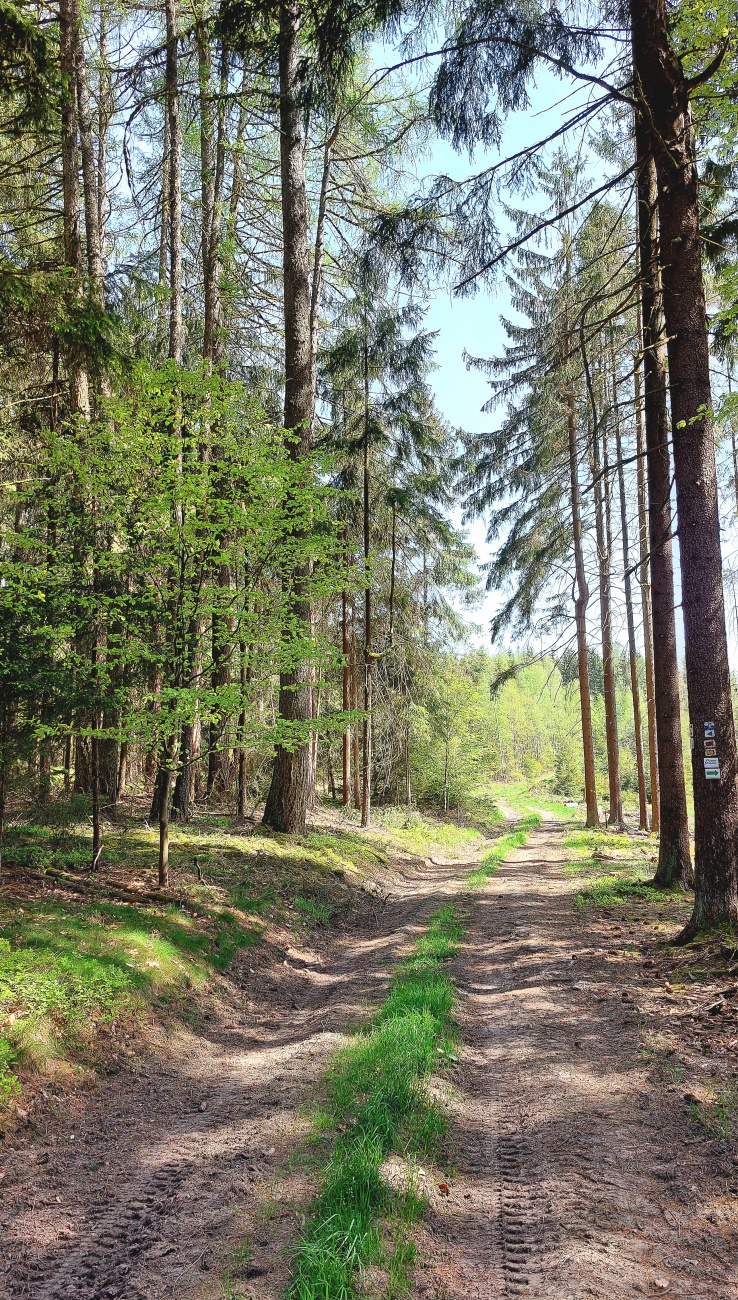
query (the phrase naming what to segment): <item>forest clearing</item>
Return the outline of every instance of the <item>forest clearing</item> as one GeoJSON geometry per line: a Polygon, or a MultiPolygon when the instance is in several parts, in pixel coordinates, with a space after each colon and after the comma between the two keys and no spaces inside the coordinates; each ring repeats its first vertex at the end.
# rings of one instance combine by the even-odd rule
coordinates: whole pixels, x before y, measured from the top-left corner
{"type": "Polygon", "coordinates": [[[412,1300],[663,1296],[738,1300],[738,153],[738,26],[731,0],[32,0],[0,0],[0,1300],[412,1300]]]}

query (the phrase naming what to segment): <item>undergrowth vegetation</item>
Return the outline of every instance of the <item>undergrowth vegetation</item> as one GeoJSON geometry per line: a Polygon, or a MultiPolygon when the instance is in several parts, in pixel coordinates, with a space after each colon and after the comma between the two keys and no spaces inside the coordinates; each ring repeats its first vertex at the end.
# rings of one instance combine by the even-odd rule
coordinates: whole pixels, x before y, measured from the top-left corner
{"type": "Polygon", "coordinates": [[[691,1118],[713,1136],[723,1140],[730,1140],[738,1131],[738,1091],[735,1086],[713,1087],[706,1100],[702,1101],[693,1097],[688,1105],[691,1118]]]}
{"type": "MultiPolygon", "coordinates": [[[[108,828],[100,871],[89,873],[90,831],[82,801],[77,798],[50,802],[35,820],[9,828],[4,857],[10,891],[0,910],[0,1108],[19,1095],[18,1071],[33,1070],[73,1078],[102,1027],[123,1016],[134,1019],[155,1001],[173,1003],[180,994],[202,984],[211,972],[227,970],[238,948],[254,942],[270,921],[310,932],[330,924],[339,908],[353,908],[368,876],[377,875],[396,848],[413,853],[451,854],[481,839],[481,831],[404,809],[383,809],[378,824],[367,836],[350,822],[292,837],[247,829],[212,814],[172,828],[171,882],[177,902],[151,901],[152,876],[156,871],[157,833],[131,818],[108,828]],[[118,901],[121,889],[133,890],[130,903],[118,901]]],[[[477,810],[491,825],[500,818],[492,801],[480,791],[477,810]]]]}
{"type": "Polygon", "coordinates": [[[293,1300],[347,1300],[354,1295],[357,1270],[379,1261],[388,1269],[392,1294],[402,1295],[406,1276],[414,1261],[414,1249],[402,1227],[422,1212],[424,1202],[411,1181],[402,1193],[391,1189],[382,1176],[382,1165],[389,1152],[428,1156],[437,1155],[446,1130],[446,1117],[440,1103],[429,1095],[426,1085],[431,1073],[454,1058],[455,1036],[452,1021],[454,989],[443,963],[456,953],[462,931],[453,905],[444,906],[433,916],[429,929],[395,972],[388,996],[367,1032],[359,1034],[338,1056],[328,1080],[328,1121],[339,1134],[322,1175],[309,1224],[297,1247],[290,1295],[293,1300]]]}
{"type": "Polygon", "coordinates": [[[176,996],[201,984],[212,970],[226,970],[238,948],[255,942],[259,931],[243,916],[222,907],[204,916],[175,907],[137,907],[100,900],[89,906],[66,901],[33,900],[18,908],[4,907],[0,912],[0,1103],[19,1093],[16,1069],[23,1065],[46,1071],[89,1046],[99,1028],[122,1016],[134,1016],[153,1001],[176,996]]]}

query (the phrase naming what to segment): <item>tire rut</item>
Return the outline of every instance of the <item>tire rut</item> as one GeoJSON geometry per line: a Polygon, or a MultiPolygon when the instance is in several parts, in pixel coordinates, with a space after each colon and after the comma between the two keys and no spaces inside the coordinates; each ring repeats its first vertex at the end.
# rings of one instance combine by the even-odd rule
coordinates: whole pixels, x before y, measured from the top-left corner
{"type": "Polygon", "coordinates": [[[575,885],[561,873],[563,833],[550,825],[532,833],[527,846],[510,855],[488,886],[469,901],[466,941],[455,966],[464,1048],[454,1107],[453,1150],[458,1170],[448,1202],[437,1201],[421,1246],[433,1272],[434,1295],[449,1300],[495,1300],[526,1295],[537,1300],[636,1300],[637,1296],[663,1294],[683,1300],[737,1300],[738,1215],[718,1177],[694,1146],[685,1145],[684,1108],[650,1079],[632,996],[627,990],[627,973],[606,966],[607,952],[588,935],[572,904],[575,885]]]}

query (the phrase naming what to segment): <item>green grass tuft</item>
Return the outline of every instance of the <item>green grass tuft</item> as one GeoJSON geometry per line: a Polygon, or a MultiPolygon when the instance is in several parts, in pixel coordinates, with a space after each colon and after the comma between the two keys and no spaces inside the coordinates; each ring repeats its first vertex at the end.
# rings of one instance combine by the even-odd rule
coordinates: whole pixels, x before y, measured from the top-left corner
{"type": "Polygon", "coordinates": [[[609,850],[623,850],[630,851],[633,847],[633,840],[624,834],[585,829],[570,832],[563,840],[563,847],[590,850],[601,848],[605,848],[609,850]]]}
{"type": "Polygon", "coordinates": [[[576,895],[575,904],[579,911],[584,913],[589,905],[604,908],[628,901],[664,903],[683,901],[684,895],[680,892],[661,890],[651,884],[653,872],[650,864],[642,863],[624,862],[620,872],[629,871],[627,875],[617,874],[611,870],[606,874],[598,878],[588,880],[585,887],[576,895]]]}
{"type": "Polygon", "coordinates": [[[500,863],[510,852],[526,843],[529,832],[542,824],[542,817],[536,813],[528,813],[517,825],[517,829],[500,837],[482,859],[479,866],[467,876],[467,888],[478,888],[484,885],[487,881],[498,869],[500,863]]]}
{"type": "Polygon", "coordinates": [[[301,915],[321,925],[326,925],[331,921],[332,910],[329,906],[314,899],[307,899],[297,896],[294,900],[294,907],[301,915]]]}
{"type": "Polygon", "coordinates": [[[691,1118],[712,1135],[723,1140],[730,1140],[738,1129],[738,1091],[729,1086],[714,1091],[706,1102],[695,1100],[690,1101],[689,1110],[691,1118]]]}
{"type": "Polygon", "coordinates": [[[338,1056],[329,1076],[330,1114],[341,1133],[326,1164],[308,1228],[299,1242],[289,1294],[292,1300],[347,1300],[356,1295],[356,1273],[372,1261],[387,1264],[390,1281],[389,1294],[398,1298],[408,1294],[408,1279],[415,1250],[402,1227],[421,1211],[422,1203],[412,1187],[402,1195],[390,1190],[381,1178],[381,1164],[390,1151],[400,1148],[407,1153],[433,1153],[445,1134],[445,1118],[439,1103],[428,1097],[424,1082],[447,1057],[454,1043],[452,1028],[453,988],[442,963],[455,954],[462,932],[452,905],[440,909],[408,958],[396,970],[388,996],[368,1031],[359,1035],[338,1056]],[[387,1247],[378,1228],[379,1216],[389,1216],[396,1229],[392,1250],[387,1247]]]}
{"type": "Polygon", "coordinates": [[[100,902],[92,905],[39,901],[0,913],[0,1106],[19,1091],[13,1066],[26,1063],[40,1069],[91,1041],[99,1027],[124,1014],[135,1014],[149,1000],[183,992],[202,982],[212,969],[226,970],[238,948],[256,942],[257,935],[229,910],[223,909],[209,917],[207,926],[174,907],[144,908],[100,902]]]}

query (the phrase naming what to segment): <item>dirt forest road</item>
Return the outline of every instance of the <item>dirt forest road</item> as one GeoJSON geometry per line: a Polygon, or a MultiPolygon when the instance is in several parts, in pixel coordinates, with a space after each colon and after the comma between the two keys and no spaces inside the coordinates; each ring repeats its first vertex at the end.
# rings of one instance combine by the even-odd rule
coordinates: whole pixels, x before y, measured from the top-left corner
{"type": "Polygon", "coordinates": [[[695,1135],[681,1087],[654,1076],[642,1037],[643,978],[572,905],[577,884],[563,873],[562,831],[550,822],[534,832],[479,893],[463,892],[467,864],[434,862],[397,874],[391,896],[371,927],[345,932],[321,952],[289,952],[279,965],[259,966],[251,948],[239,973],[214,991],[207,1021],[171,1035],[154,1029],[142,1068],[124,1069],[30,1140],[19,1134],[5,1151],[0,1214],[0,1294],[4,1300],[222,1298],[224,1276],[233,1261],[232,1296],[277,1300],[288,1283],[287,1247],[300,1228],[311,1172],[295,1157],[309,1129],[304,1107],[347,1028],[362,1022],[396,962],[439,903],[458,895],[467,933],[453,971],[459,990],[463,1049],[453,1082],[450,1196],[431,1193],[430,1212],[418,1231],[419,1257],[413,1293],[428,1300],[489,1300],[510,1296],[617,1299],[644,1295],[725,1300],[738,1298],[738,1180],[731,1144],[695,1135]]]}

